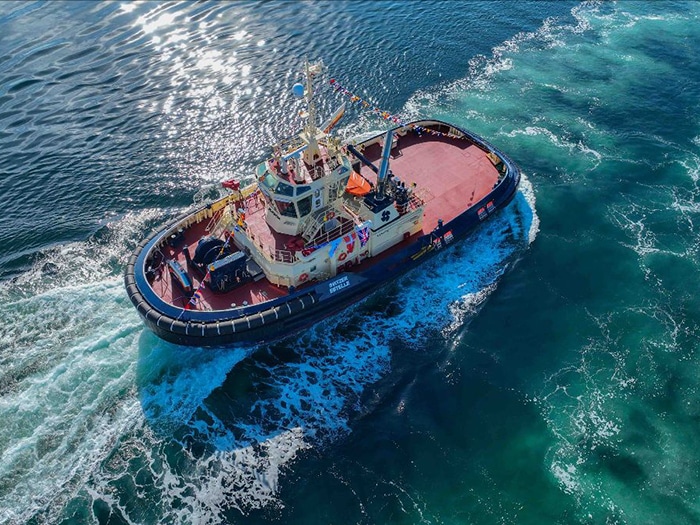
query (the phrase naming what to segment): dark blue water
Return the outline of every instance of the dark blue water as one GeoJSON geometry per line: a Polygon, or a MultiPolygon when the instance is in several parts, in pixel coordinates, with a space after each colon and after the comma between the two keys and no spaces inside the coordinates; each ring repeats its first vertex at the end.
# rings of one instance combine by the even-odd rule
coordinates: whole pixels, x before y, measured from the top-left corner
{"type": "MultiPolygon", "coordinates": [[[[106,3],[99,2],[0,2],[0,319],[0,523],[592,523],[699,523],[700,519],[699,386],[700,156],[700,4],[693,2],[292,2],[106,3]],[[392,114],[446,119],[489,138],[517,161],[525,174],[522,190],[510,206],[470,238],[384,292],[293,339],[271,346],[213,350],[185,349],[162,342],[145,329],[124,293],[121,275],[129,253],[150,229],[183,212],[211,186],[233,176],[251,180],[252,169],[272,143],[298,128],[300,107],[290,92],[305,57],[324,60],[327,76],[392,114]]],[[[384,128],[385,123],[353,107],[339,129],[346,137],[384,128]]],[[[322,114],[344,102],[327,86],[318,93],[322,114]]]]}

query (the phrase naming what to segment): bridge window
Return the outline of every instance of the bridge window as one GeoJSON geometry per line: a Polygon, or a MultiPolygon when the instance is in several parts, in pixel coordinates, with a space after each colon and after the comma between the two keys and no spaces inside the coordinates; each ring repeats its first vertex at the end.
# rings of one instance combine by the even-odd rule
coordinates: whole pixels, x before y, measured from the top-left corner
{"type": "Polygon", "coordinates": [[[311,186],[307,185],[298,185],[300,186],[296,186],[296,195],[300,195],[307,192],[311,190],[311,186]]]}
{"type": "Polygon", "coordinates": [[[274,200],[275,203],[281,215],[283,216],[297,218],[296,212],[295,205],[291,202],[282,201],[278,200],[274,200]]]}
{"type": "Polygon", "coordinates": [[[278,182],[276,178],[269,172],[265,172],[260,179],[260,181],[265,187],[274,192],[278,182]]]}
{"type": "Polygon", "coordinates": [[[293,196],[294,194],[294,187],[290,185],[281,182],[280,181],[275,190],[275,193],[286,196],[293,196]]]}
{"type": "Polygon", "coordinates": [[[307,215],[311,212],[312,200],[312,196],[310,195],[302,199],[297,202],[298,209],[300,218],[307,215]]]}

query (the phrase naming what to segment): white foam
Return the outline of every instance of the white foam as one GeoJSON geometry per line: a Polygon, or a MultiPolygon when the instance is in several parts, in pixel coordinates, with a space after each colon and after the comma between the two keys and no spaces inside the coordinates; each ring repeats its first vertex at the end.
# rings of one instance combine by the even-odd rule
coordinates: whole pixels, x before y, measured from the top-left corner
{"type": "Polygon", "coordinates": [[[502,73],[511,70],[515,67],[514,57],[524,48],[535,47],[549,49],[560,47],[567,45],[567,36],[573,34],[580,34],[590,29],[591,25],[589,19],[593,13],[597,12],[597,2],[584,2],[571,10],[571,15],[576,21],[575,25],[567,24],[556,18],[546,18],[537,30],[530,32],[521,32],[492,49],[490,56],[476,55],[469,60],[469,72],[467,76],[446,86],[441,91],[428,93],[419,92],[413,96],[408,106],[413,107],[422,105],[416,100],[427,99],[432,107],[443,94],[460,94],[473,91],[482,92],[489,91],[492,86],[492,81],[502,73]]]}
{"type": "Polygon", "coordinates": [[[559,462],[555,462],[550,466],[550,470],[555,478],[559,481],[564,491],[569,494],[576,494],[580,492],[581,488],[579,483],[577,480],[577,471],[575,466],[570,464],[563,464],[559,462]]]}
{"type": "Polygon", "coordinates": [[[0,399],[0,417],[5,423],[0,433],[2,456],[0,478],[15,480],[0,496],[0,505],[22,521],[48,507],[61,507],[79,486],[84,484],[115,442],[129,427],[138,413],[138,403],[127,393],[133,390],[132,372],[136,358],[131,345],[142,326],[135,313],[126,311],[118,299],[124,294],[121,281],[114,279],[106,282],[51,290],[38,296],[3,305],[10,313],[20,309],[21,315],[10,319],[9,331],[20,337],[21,343],[10,347],[11,356],[2,351],[3,362],[12,362],[2,381],[6,388],[0,399]]]}
{"type": "MultiPolygon", "coordinates": [[[[432,334],[451,339],[486,302],[502,274],[535,239],[539,226],[531,183],[523,176],[520,190],[509,207],[478,228],[470,238],[449,249],[391,288],[395,309],[390,314],[365,303],[308,330],[298,341],[282,343],[296,358],[285,361],[256,361],[255,368],[269,372],[255,384],[256,398],[246,413],[224,415],[208,403],[226,383],[228,374],[257,348],[215,351],[174,347],[147,333],[122,288],[121,269],[148,224],[158,223],[178,210],[146,210],[108,222],[103,236],[87,242],[62,245],[46,252],[32,270],[0,288],[0,306],[9,326],[0,336],[0,414],[6,426],[0,432],[0,478],[13,480],[0,495],[0,507],[8,509],[12,520],[27,521],[38,515],[58,516],[64,505],[78,494],[90,503],[100,500],[129,523],[146,522],[120,493],[124,486],[144,484],[144,490],[154,497],[153,522],[219,523],[227,508],[241,511],[281,504],[277,496],[282,475],[304,449],[321,446],[350,432],[352,415],[365,409],[360,402],[365,388],[390,373],[393,343],[401,342],[402,351],[430,352],[425,343],[432,334]],[[347,336],[348,323],[358,328],[347,336]]],[[[210,89],[199,85],[193,108],[154,108],[174,119],[189,111],[194,115],[220,115],[221,100],[204,101],[210,89]]],[[[504,51],[515,49],[520,41],[516,39],[495,50],[495,59],[486,62],[484,76],[489,77],[512,66],[504,51]]],[[[219,152],[231,137],[202,141],[206,148],[219,152]]],[[[416,95],[403,114],[419,116],[416,95]]],[[[216,62],[203,60],[200,67],[212,68],[216,62]]],[[[359,130],[368,129],[369,121],[361,121],[359,130]]]]}
{"type": "MultiPolygon", "coordinates": [[[[0,436],[3,458],[0,475],[13,481],[0,497],[12,520],[25,521],[40,514],[55,515],[77,494],[103,502],[130,522],[139,522],[116,488],[130,479],[146,479],[161,502],[158,520],[216,524],[227,509],[238,508],[242,513],[265,506],[281,504],[277,498],[281,476],[301,451],[349,433],[352,414],[363,409],[360,400],[365,388],[390,372],[392,340],[406,340],[405,351],[428,351],[421,346],[430,333],[452,333],[485,302],[503,270],[503,265],[533,240],[538,227],[531,186],[525,177],[522,190],[510,205],[466,240],[403,281],[394,291],[400,312],[394,316],[362,306],[313,327],[290,348],[300,359],[256,365],[269,371],[259,396],[250,409],[235,420],[224,420],[206,401],[226,380],[228,372],[254,349],[219,351],[176,348],[143,331],[142,323],[124,295],[120,276],[109,277],[110,265],[97,257],[95,270],[79,283],[61,287],[60,282],[82,274],[67,261],[95,259],[95,254],[106,254],[108,259],[125,250],[129,235],[110,236],[110,249],[90,243],[69,245],[48,256],[59,269],[44,282],[44,290],[21,292],[17,282],[3,290],[7,301],[1,306],[10,324],[1,341],[12,353],[2,352],[3,362],[13,364],[4,370],[0,415],[6,424],[0,436]],[[349,319],[365,328],[350,336],[341,335],[349,319]]],[[[44,279],[40,264],[20,284],[44,279]]],[[[123,219],[124,228],[130,229],[130,218],[123,219]]]]}
{"type": "Polygon", "coordinates": [[[693,182],[697,183],[700,179],[700,156],[696,155],[692,155],[688,158],[679,161],[682,166],[686,169],[688,174],[693,182]]]}

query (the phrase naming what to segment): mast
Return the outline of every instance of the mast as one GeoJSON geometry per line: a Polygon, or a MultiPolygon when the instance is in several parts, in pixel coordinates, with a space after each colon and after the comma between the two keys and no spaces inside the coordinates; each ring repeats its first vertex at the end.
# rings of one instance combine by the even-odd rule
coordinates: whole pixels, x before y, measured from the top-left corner
{"type": "MultiPolygon", "coordinates": [[[[307,58],[305,64],[305,82],[306,80],[305,92],[307,103],[307,109],[308,115],[307,122],[304,128],[307,133],[312,136],[315,136],[317,130],[316,125],[316,113],[315,104],[313,100],[313,94],[312,67],[307,58]]],[[[314,69],[318,66],[314,65],[314,69]]]]}
{"type": "Polygon", "coordinates": [[[309,165],[314,165],[316,160],[321,156],[316,138],[318,131],[316,123],[316,111],[315,104],[313,100],[313,75],[320,73],[321,67],[321,63],[311,64],[306,58],[305,65],[305,75],[306,79],[305,94],[307,105],[307,121],[302,134],[302,138],[308,145],[303,154],[304,161],[309,165]]]}

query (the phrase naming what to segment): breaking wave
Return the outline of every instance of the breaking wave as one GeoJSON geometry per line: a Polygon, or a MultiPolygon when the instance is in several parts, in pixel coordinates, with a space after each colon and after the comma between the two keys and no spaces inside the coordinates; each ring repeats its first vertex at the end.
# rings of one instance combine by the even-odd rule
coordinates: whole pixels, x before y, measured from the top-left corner
{"type": "Polygon", "coordinates": [[[389,301],[371,298],[342,314],[318,324],[298,338],[267,346],[216,350],[186,349],[165,343],[146,330],[123,292],[118,266],[135,234],[162,212],[147,212],[109,224],[102,240],[66,246],[47,253],[32,271],[2,286],[2,313],[9,322],[3,336],[0,415],[6,423],[0,437],[4,457],[0,488],[0,503],[9,522],[52,521],[59,515],[94,523],[113,512],[129,523],[176,521],[217,524],[232,509],[244,514],[258,508],[279,508],[284,504],[277,496],[283,474],[305,449],[322,447],[351,431],[353,415],[363,411],[362,394],[366,387],[391,373],[392,351],[431,353],[426,344],[431,335],[449,339],[480,308],[502,274],[535,238],[538,227],[531,184],[523,177],[522,190],[508,207],[471,235],[388,289],[389,301]],[[89,272],[67,261],[95,261],[89,272]],[[136,491],[151,504],[135,507],[136,491]]]}

